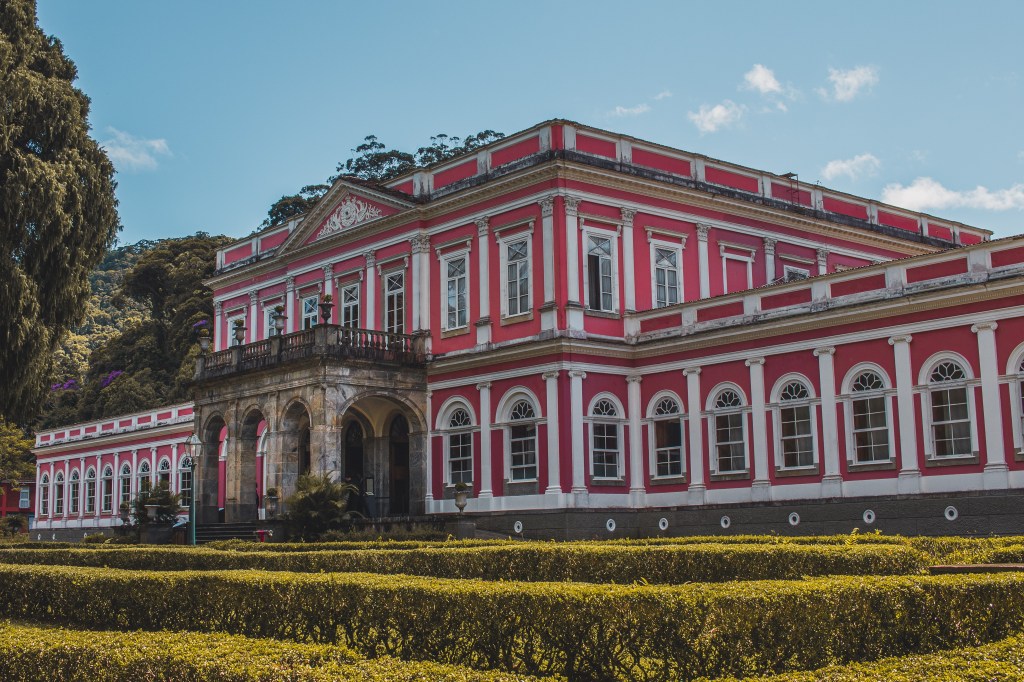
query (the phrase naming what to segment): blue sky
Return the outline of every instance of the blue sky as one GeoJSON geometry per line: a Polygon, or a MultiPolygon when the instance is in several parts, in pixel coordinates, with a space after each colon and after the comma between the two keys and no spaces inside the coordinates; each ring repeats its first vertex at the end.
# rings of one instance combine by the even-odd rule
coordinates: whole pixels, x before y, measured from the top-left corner
{"type": "Polygon", "coordinates": [[[956,2],[622,2],[298,2],[180,0],[173,2],[38,0],[42,30],[59,37],[80,71],[79,85],[92,99],[92,129],[117,164],[123,242],[189,234],[199,230],[243,237],[258,225],[275,199],[329,176],[366,134],[375,134],[391,147],[413,151],[438,132],[461,136],[489,128],[511,134],[548,118],[563,117],[722,159],[873,197],[993,230],[997,236],[1024,233],[1024,40],[1024,2],[956,2]]]}

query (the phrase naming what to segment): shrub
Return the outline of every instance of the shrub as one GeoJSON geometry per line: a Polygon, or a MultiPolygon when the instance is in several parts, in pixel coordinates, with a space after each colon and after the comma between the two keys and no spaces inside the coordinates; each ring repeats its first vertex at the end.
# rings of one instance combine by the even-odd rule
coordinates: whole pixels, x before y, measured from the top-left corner
{"type": "Polygon", "coordinates": [[[307,539],[317,539],[329,531],[342,529],[350,522],[353,512],[348,511],[349,499],[351,495],[358,493],[358,488],[351,483],[334,481],[328,473],[321,474],[303,474],[297,480],[295,493],[286,499],[287,509],[284,518],[287,529],[292,536],[307,539]]]}
{"type": "Polygon", "coordinates": [[[1024,629],[1024,574],[949,576],[845,577],[678,586],[644,586],[495,582],[355,574],[293,574],[244,571],[213,573],[159,573],[59,567],[0,566],[0,607],[9,617],[49,620],[95,628],[163,630],[193,629],[321,643],[342,643],[370,656],[387,655],[532,674],[567,674],[583,680],[670,680],[706,676],[767,674],[985,643],[1003,638],[1024,629]]]}

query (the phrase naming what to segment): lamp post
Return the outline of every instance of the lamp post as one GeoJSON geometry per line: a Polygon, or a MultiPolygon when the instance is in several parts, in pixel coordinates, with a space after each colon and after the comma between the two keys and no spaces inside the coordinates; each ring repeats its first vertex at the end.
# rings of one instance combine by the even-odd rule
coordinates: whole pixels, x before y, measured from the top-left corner
{"type": "Polygon", "coordinates": [[[200,440],[195,433],[191,433],[184,443],[185,453],[185,460],[183,464],[189,467],[191,475],[189,502],[189,531],[188,544],[192,546],[196,546],[196,528],[197,524],[196,511],[197,484],[196,475],[196,466],[199,449],[202,444],[200,440]]]}

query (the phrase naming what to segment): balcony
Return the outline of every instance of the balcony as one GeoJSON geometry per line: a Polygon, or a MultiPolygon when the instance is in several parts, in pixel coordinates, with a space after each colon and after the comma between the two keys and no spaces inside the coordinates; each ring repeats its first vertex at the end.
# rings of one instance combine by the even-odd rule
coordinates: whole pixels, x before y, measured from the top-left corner
{"type": "Polygon", "coordinates": [[[194,379],[198,381],[272,368],[291,363],[310,360],[339,362],[356,361],[395,366],[422,366],[426,360],[423,337],[333,325],[319,325],[313,328],[237,346],[198,357],[194,379]]]}

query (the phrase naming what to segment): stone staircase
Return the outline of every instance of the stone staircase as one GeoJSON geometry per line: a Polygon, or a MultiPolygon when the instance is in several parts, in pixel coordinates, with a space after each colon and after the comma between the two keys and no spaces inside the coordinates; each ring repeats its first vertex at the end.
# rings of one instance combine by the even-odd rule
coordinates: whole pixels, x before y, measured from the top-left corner
{"type": "Polygon", "coordinates": [[[267,527],[260,522],[238,522],[232,523],[200,524],[196,529],[196,544],[202,544],[215,541],[238,539],[255,541],[257,538],[255,530],[267,527]]]}

